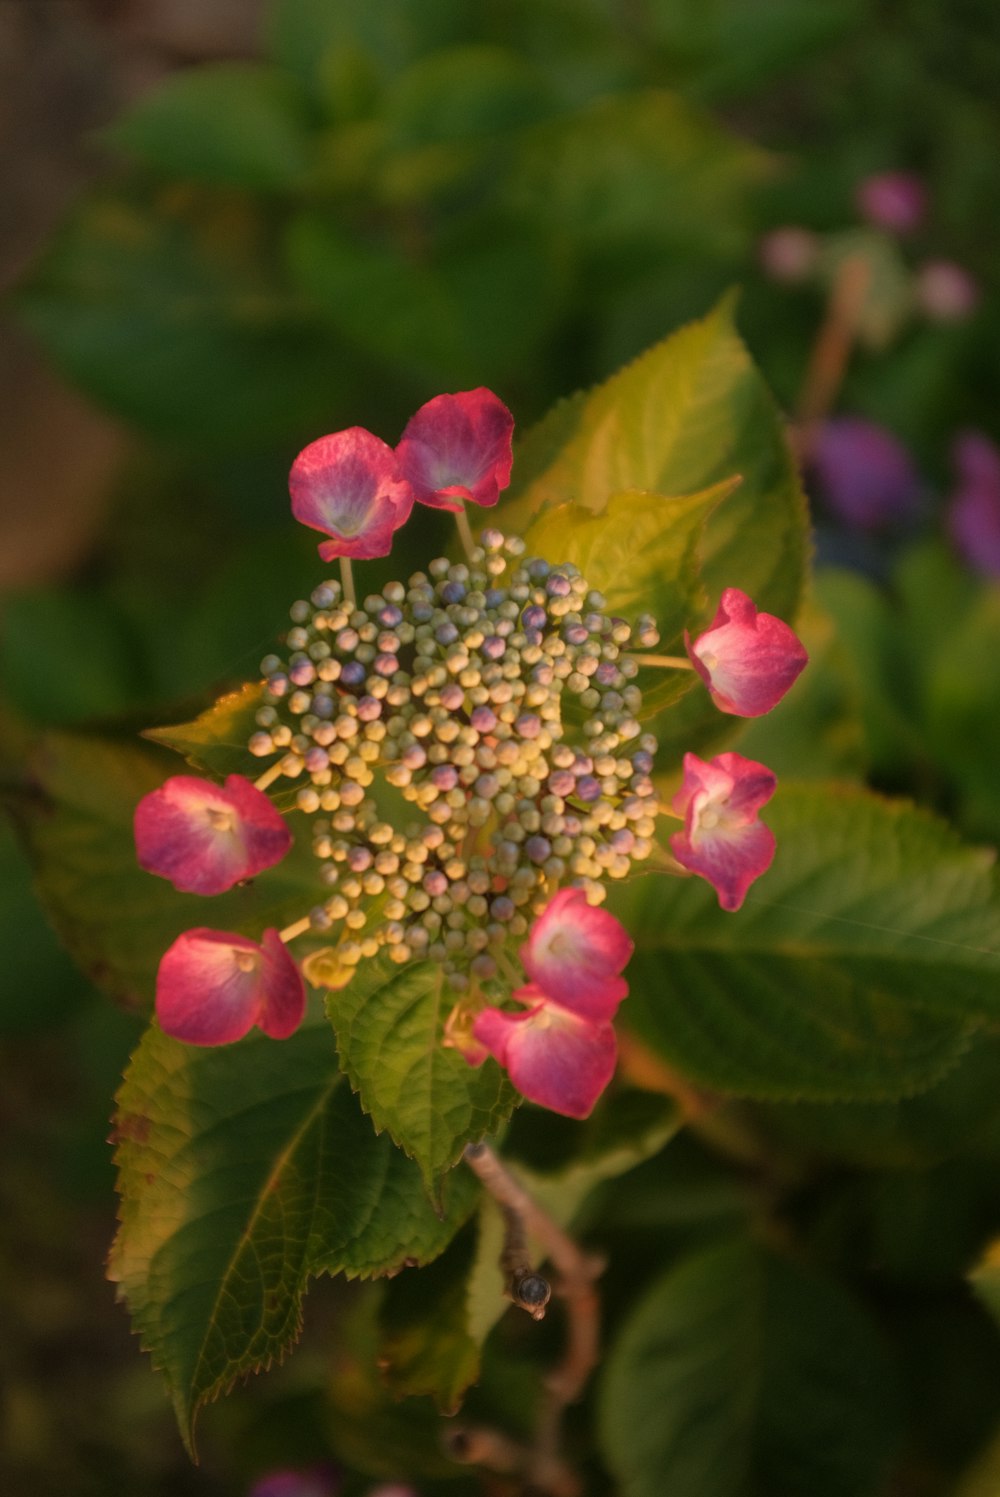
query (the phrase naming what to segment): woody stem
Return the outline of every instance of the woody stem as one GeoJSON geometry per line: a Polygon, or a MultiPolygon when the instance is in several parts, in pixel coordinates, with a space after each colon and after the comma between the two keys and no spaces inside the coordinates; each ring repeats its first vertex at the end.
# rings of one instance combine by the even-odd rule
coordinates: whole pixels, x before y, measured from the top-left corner
{"type": "Polygon", "coordinates": [[[345,600],[352,608],[356,606],[357,601],[351,559],[342,555],[339,559],[342,586],[345,600]]]}

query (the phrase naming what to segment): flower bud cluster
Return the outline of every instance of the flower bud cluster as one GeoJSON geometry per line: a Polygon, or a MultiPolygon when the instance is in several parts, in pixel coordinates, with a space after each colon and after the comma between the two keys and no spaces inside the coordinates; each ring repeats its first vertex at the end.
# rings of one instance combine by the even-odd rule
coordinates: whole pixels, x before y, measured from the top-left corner
{"type": "Polygon", "coordinates": [[[641,695],[629,646],[656,644],[655,625],[646,618],[633,627],[605,612],[606,602],[573,567],[524,557],[524,542],[487,529],[469,565],[436,559],[427,568],[352,607],[334,580],[293,606],[287,659],[271,654],[261,663],[267,689],[248,748],[261,759],[280,754],[280,775],[297,784],[296,808],[313,816],[313,843],[327,895],[310,914],[316,931],[338,928],[337,958],[348,969],[386,945],[399,963],[422,956],[439,963],[456,991],[496,975],[498,949],[524,932],[557,885],[581,887],[593,905],[604,899],[605,880],[622,878],[652,851],[657,801],[651,779],[656,740],[640,728],[641,695]]]}

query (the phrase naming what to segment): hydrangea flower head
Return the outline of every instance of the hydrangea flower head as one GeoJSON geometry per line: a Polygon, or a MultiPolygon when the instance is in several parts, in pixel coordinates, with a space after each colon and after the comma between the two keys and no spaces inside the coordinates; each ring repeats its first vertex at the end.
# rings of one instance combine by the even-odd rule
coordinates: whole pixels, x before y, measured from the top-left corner
{"type": "Polygon", "coordinates": [[[945,324],[965,322],[976,311],[982,297],[979,282],[962,266],[950,260],[933,260],[925,263],[917,271],[914,282],[914,295],[919,308],[930,321],[945,324]]]}
{"type": "Polygon", "coordinates": [[[325,561],[337,558],[375,558],[390,554],[393,532],[408,520],[414,501],[413,489],[400,472],[398,461],[390,446],[362,427],[353,427],[312,441],[295,459],[289,480],[293,514],[300,522],[333,538],[319,545],[319,554],[325,561]]]}
{"type": "Polygon", "coordinates": [[[533,923],[527,941],[520,951],[520,959],[529,977],[552,1002],[591,1022],[609,1022],[629,988],[621,974],[635,947],[621,923],[606,910],[590,905],[582,888],[559,889],[533,923]]]}
{"type": "Polygon", "coordinates": [[[871,224],[898,234],[911,234],[922,225],[926,215],[928,204],[927,190],[922,179],[914,173],[903,171],[890,171],[869,176],[859,184],[856,195],[857,208],[871,224]]]}
{"type": "Polygon", "coordinates": [[[981,574],[995,577],[1000,576],[1000,449],[983,433],[967,430],[957,437],[952,449],[952,457],[957,473],[957,485],[950,498],[947,520],[949,532],[956,549],[968,565],[981,574]]]}
{"type": "Polygon", "coordinates": [[[156,1014],[163,1032],[191,1044],[210,1046],[229,1043],[244,1037],[255,1024],[272,1039],[286,1038],[298,1028],[305,1012],[305,990],[300,972],[274,929],[265,930],[260,944],[238,934],[197,927],[180,935],[161,958],[156,985],[156,1014]]]}
{"type": "Polygon", "coordinates": [[[685,631],[685,646],[693,665],[706,684],[717,707],[725,713],[754,718],[771,710],[783,697],[807,663],[809,656],[794,632],[784,621],[758,610],[750,598],[737,588],[726,588],[711,626],[692,641],[685,631]]]}
{"type": "Polygon", "coordinates": [[[500,399],[486,388],[437,396],[421,407],[408,423],[396,451],[402,473],[411,485],[417,501],[433,507],[459,512],[466,501],[487,507],[495,505],[501,492],[509,483],[512,464],[513,416],[500,399]]]}
{"type": "Polygon", "coordinates": [[[693,753],[685,754],[683,783],[672,802],[674,810],[685,818],[684,830],[670,837],[671,850],[679,863],[714,885],[722,908],[733,912],[741,907],[749,885],[769,868],[776,848],[772,831],[758,820],[759,809],[772,797],[777,782],[773,773],[761,764],[730,751],[705,762],[693,753]]]}
{"type": "Polygon", "coordinates": [[[138,862],[142,868],[170,880],[179,891],[208,895],[220,893],[278,863],[288,852],[293,839],[287,825],[268,798],[241,775],[230,775],[222,786],[194,776],[174,776],[139,801],[134,814],[134,831],[138,862]]]}
{"type": "Polygon", "coordinates": [[[919,475],[907,448],[885,427],[860,417],[843,415],[824,422],[817,433],[811,459],[824,499],[837,517],[848,525],[866,530],[876,531],[912,516],[919,498],[919,475]]]}
{"type": "Polygon", "coordinates": [[[555,1004],[533,983],[516,991],[513,998],[529,1006],[523,1012],[511,1013],[490,1006],[478,1014],[473,1025],[473,1037],[507,1069],[512,1084],[528,1099],[559,1114],[580,1119],[587,1117],[613,1075],[618,1050],[611,1023],[594,1023],[555,1004]]]}

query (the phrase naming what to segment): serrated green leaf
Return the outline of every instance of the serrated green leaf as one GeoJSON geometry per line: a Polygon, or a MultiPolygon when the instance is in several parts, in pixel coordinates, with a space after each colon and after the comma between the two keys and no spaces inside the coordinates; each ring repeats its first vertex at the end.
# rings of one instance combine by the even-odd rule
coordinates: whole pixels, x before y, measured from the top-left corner
{"type": "MultiPolygon", "coordinates": [[[[596,389],[560,404],[525,443],[524,478],[515,466],[511,498],[499,506],[498,524],[527,526],[530,517],[565,504],[573,521],[602,512],[612,495],[634,490],[673,495],[700,494],[740,474],[741,486],[707,518],[700,547],[702,574],[710,609],[726,586],[739,586],[763,609],[790,621],[799,607],[809,551],[805,502],[779,413],[733,324],[730,297],[704,319],[680,329],[596,389]]],[[[691,691],[656,724],[663,752],[677,755],[733,731],[704,694],[691,691]]]]}
{"type": "Polygon", "coordinates": [[[316,901],[316,874],[308,828],[291,821],[296,843],[286,860],[248,883],[211,900],[177,892],[166,880],[140,870],[134,848],[133,813],[138,800],[161,783],[179,764],[161,751],[130,742],[66,732],[43,735],[29,759],[29,786],[11,799],[10,806],[33,869],[36,890],[62,940],[93,982],[120,1002],[137,1009],[151,1008],[158,964],[165,949],[184,929],[205,925],[258,937],[267,926],[280,928],[303,915],[316,901]]]}
{"type": "Polygon", "coordinates": [[[475,1252],[476,1235],[471,1223],[430,1267],[417,1271],[406,1270],[388,1283],[378,1314],[382,1335],[379,1362],[387,1387],[396,1396],[431,1395],[444,1415],[456,1413],[466,1389],[479,1378],[479,1346],[466,1327],[466,1283],[475,1252]]]}
{"type": "Polygon", "coordinates": [[[946,824],[904,802],[888,801],[856,787],[782,784],[764,813],[778,840],[775,862],[736,915],[722,912],[708,883],[650,875],[613,894],[613,903],[638,943],[629,971],[632,993],[620,1016],[654,1051],[689,1077],[722,1091],[768,1099],[867,1100],[896,1098],[923,1090],[956,1062],[978,1020],[996,1013],[1000,999],[1000,902],[991,852],[966,846],[946,824]]]}
{"type": "Polygon", "coordinates": [[[153,91],[145,95],[106,132],[112,143],[169,177],[254,190],[291,189],[304,177],[310,156],[311,136],[302,94],[292,77],[264,65],[229,62],[173,73],[153,91]]]}
{"type": "MultiPolygon", "coordinates": [[[[647,611],[656,617],[664,652],[675,652],[682,647],[684,629],[704,609],[706,601],[700,576],[699,547],[705,524],[718,505],[729,498],[739,485],[739,478],[729,478],[700,493],[674,497],[635,490],[613,495],[599,514],[581,514],[571,503],[544,511],[525,534],[528,552],[556,563],[569,562],[577,566],[593,587],[606,596],[608,612],[630,618],[647,611]]],[[[686,692],[694,683],[692,672],[655,670],[643,677],[660,707],[686,692]]]]}
{"type": "Polygon", "coordinates": [[[397,967],[385,954],[366,963],[346,988],[328,995],[327,1009],[336,1033],[341,1065],[377,1128],[386,1131],[419,1165],[428,1189],[436,1194],[442,1175],[458,1161],[465,1144],[495,1132],[512,1112],[518,1095],[492,1060],[472,1069],[457,1051],[442,1046],[444,1023],[455,1001],[445,988],[441,966],[426,962],[397,967]]]}
{"type": "Polygon", "coordinates": [[[898,1401],[893,1370],[864,1312],[841,1288],[741,1241],[697,1254],[670,1271],[634,1308],[609,1356],[599,1390],[599,1420],[603,1453],[625,1497],[708,1497],[803,1497],[876,1497],[884,1488],[897,1439],[898,1401]]]}
{"type": "Polygon", "coordinates": [[[473,1206],[478,1187],[470,1171],[457,1172],[443,1185],[440,1217],[427,1201],[417,1168],[384,1137],[377,1137],[338,1071],[330,1030],[317,1014],[288,1040],[277,1043],[256,1032],[236,1045],[205,1049],[183,1045],[152,1027],[142,1042],[119,1094],[115,1125],[122,1219],[108,1270],[130,1308],[136,1328],[166,1380],[184,1437],[191,1446],[199,1407],[225,1390],[237,1377],[285,1356],[300,1330],[302,1296],[309,1277],[324,1272],[366,1278],[432,1259],[442,1251],[473,1206]]]}
{"type": "Polygon", "coordinates": [[[225,694],[191,721],[143,730],[142,736],[181,755],[194,767],[220,777],[234,773],[252,776],[254,761],[247,747],[249,739],[256,729],[255,715],[263,700],[264,686],[262,682],[246,683],[237,690],[225,694]]]}

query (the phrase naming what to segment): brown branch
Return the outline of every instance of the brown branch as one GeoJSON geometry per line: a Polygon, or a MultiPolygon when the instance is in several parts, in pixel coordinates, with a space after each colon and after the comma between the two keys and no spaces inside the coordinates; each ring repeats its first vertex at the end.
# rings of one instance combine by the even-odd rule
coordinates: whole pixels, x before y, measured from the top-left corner
{"type": "Polygon", "coordinates": [[[846,257],[837,269],[830,295],[825,318],[814,344],[798,402],[797,419],[797,443],[800,460],[808,460],[817,429],[832,408],[844,378],[860,325],[864,306],[871,284],[871,267],[866,255],[855,254],[846,257]]]}
{"type": "MultiPolygon", "coordinates": [[[[567,1342],[564,1358],[545,1378],[546,1395],[540,1412],[535,1444],[527,1454],[523,1469],[533,1486],[556,1497],[573,1497],[565,1482],[568,1470],[558,1455],[564,1410],[580,1397],[599,1358],[600,1322],[599,1299],[594,1286],[604,1267],[603,1260],[588,1254],[546,1213],[487,1144],[468,1145],[464,1159],[499,1205],[508,1227],[501,1265],[512,1279],[520,1272],[521,1295],[533,1275],[526,1249],[527,1235],[539,1242],[558,1272],[553,1291],[566,1302],[567,1342]]],[[[524,1305],[537,1320],[544,1313],[529,1304],[524,1305]]],[[[511,1293],[519,1304],[525,1301],[515,1292],[511,1293]]]]}

